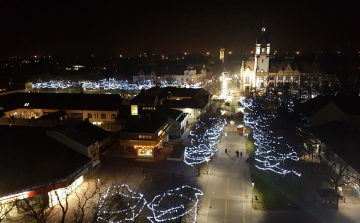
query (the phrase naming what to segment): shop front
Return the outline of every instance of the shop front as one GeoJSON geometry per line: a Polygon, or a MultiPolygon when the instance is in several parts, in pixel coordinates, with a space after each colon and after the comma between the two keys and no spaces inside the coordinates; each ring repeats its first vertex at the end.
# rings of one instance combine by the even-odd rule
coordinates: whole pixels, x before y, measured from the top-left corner
{"type": "Polygon", "coordinates": [[[153,155],[154,147],[150,146],[134,146],[134,148],[137,152],[137,156],[144,157],[153,157],[153,155]]]}

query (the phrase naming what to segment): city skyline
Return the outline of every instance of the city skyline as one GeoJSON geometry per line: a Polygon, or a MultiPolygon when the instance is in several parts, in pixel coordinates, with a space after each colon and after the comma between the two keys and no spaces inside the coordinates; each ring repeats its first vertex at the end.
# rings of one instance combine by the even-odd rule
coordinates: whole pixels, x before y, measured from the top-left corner
{"type": "Polygon", "coordinates": [[[143,53],[147,50],[151,50],[155,53],[174,53],[181,52],[189,54],[199,53],[204,55],[208,52],[212,55],[218,55],[220,47],[225,47],[234,54],[250,53],[254,49],[255,39],[260,35],[262,26],[266,26],[266,31],[270,39],[271,51],[295,53],[338,52],[336,51],[356,52],[360,50],[358,39],[360,35],[358,28],[360,22],[356,18],[356,12],[360,7],[359,3],[352,1],[341,4],[327,4],[321,1],[311,3],[303,2],[299,4],[282,1],[272,3],[263,1],[250,3],[246,2],[207,2],[203,1],[189,2],[174,1],[170,2],[148,2],[142,1],[134,3],[130,2],[102,3],[93,1],[70,3],[56,3],[50,2],[38,3],[16,1],[4,3],[1,12],[2,17],[1,24],[4,34],[0,38],[2,45],[0,52],[2,57],[15,56],[48,55],[82,55],[86,54],[135,56],[143,53]]]}

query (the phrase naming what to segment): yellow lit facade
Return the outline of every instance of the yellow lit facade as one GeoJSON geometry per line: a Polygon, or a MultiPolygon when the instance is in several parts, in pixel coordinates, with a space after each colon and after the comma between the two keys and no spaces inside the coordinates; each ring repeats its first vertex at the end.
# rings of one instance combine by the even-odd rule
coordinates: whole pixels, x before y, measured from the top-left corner
{"type": "Polygon", "coordinates": [[[135,151],[137,156],[142,157],[148,157],[153,158],[155,154],[155,149],[159,149],[162,148],[162,143],[165,142],[168,137],[167,133],[170,129],[171,125],[167,124],[166,124],[154,134],[136,133],[126,133],[122,134],[120,141],[120,145],[123,146],[128,147],[132,147],[135,151]]]}

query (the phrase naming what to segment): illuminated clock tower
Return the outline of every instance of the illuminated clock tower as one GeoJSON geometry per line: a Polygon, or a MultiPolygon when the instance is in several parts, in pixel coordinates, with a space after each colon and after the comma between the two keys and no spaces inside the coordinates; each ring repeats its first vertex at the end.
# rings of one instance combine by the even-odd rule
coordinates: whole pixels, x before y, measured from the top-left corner
{"type": "Polygon", "coordinates": [[[269,67],[270,49],[270,43],[268,39],[265,34],[265,27],[262,27],[261,36],[256,40],[255,57],[255,69],[256,73],[264,73],[269,71],[269,67]]]}

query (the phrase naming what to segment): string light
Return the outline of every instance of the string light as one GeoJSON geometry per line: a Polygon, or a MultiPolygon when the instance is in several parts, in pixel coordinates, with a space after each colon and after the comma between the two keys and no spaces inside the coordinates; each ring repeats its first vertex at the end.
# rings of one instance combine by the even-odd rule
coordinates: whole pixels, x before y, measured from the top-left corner
{"type": "Polygon", "coordinates": [[[160,195],[156,195],[153,199],[147,206],[152,212],[153,216],[147,217],[150,221],[154,223],[154,221],[159,222],[174,220],[184,216],[188,214],[192,211],[194,211],[194,218],[192,222],[195,223],[197,216],[197,209],[199,200],[198,196],[202,196],[203,192],[196,188],[186,185],[179,188],[169,190],[160,195]],[[193,201],[193,197],[178,192],[182,190],[187,190],[194,191],[189,194],[194,194],[195,198],[193,206],[186,209],[185,205],[180,203],[173,207],[166,209],[163,208],[167,206],[166,199],[170,199],[173,203],[173,197],[176,196],[183,199],[189,201],[187,202],[193,201]]]}
{"type": "Polygon", "coordinates": [[[283,142],[283,136],[275,136],[274,132],[271,129],[271,125],[272,121],[275,117],[275,115],[268,112],[265,108],[264,104],[251,98],[241,100],[241,104],[245,106],[249,111],[244,114],[245,125],[251,127],[253,131],[254,145],[256,145],[255,155],[256,155],[255,159],[256,163],[255,167],[262,170],[269,170],[279,174],[285,175],[289,173],[293,173],[299,177],[302,175],[294,170],[289,169],[285,168],[285,161],[290,160],[294,161],[298,161],[299,159],[296,153],[291,146],[283,142]]]}
{"type": "Polygon", "coordinates": [[[191,140],[190,141],[191,146],[185,147],[184,156],[184,161],[186,164],[191,166],[205,162],[211,157],[218,151],[217,143],[220,142],[219,138],[224,128],[227,123],[226,120],[217,118],[208,118],[205,122],[201,120],[198,121],[195,126],[195,130],[190,131],[191,140]]]}
{"type": "MultiPolygon", "coordinates": [[[[61,89],[74,88],[80,86],[85,89],[100,90],[100,89],[109,90],[114,90],[118,89],[127,90],[139,90],[144,89],[146,90],[152,88],[155,84],[150,80],[141,80],[135,84],[131,84],[126,80],[118,80],[114,78],[107,79],[103,79],[98,81],[77,81],[77,82],[69,80],[57,80],[43,81],[32,84],[32,89],[61,89]]],[[[169,82],[165,81],[160,84],[160,88],[171,87],[178,87],[197,88],[201,88],[200,83],[188,85],[187,82],[181,82],[173,81],[169,82]]]]}
{"type": "Polygon", "coordinates": [[[129,221],[134,221],[135,219],[143,209],[147,203],[145,199],[143,198],[143,194],[139,193],[137,193],[131,190],[128,185],[124,184],[123,184],[119,186],[118,185],[114,186],[109,186],[106,191],[105,195],[101,196],[99,201],[99,205],[100,207],[104,207],[105,202],[107,201],[110,196],[115,196],[113,195],[124,197],[130,199],[131,201],[135,201],[134,204],[127,203],[127,205],[125,205],[124,209],[112,211],[102,210],[100,210],[100,215],[97,220],[99,221],[103,221],[112,223],[121,222],[124,220],[129,221]],[[101,216],[110,216],[110,220],[112,215],[122,214],[122,212],[125,216],[125,218],[120,220],[116,221],[109,220],[101,216]],[[127,191],[131,194],[130,195],[123,192],[127,191]]]}
{"type": "Polygon", "coordinates": [[[136,202],[133,203],[127,203],[123,209],[113,211],[103,210],[99,209],[99,215],[97,220],[103,222],[116,223],[124,221],[134,221],[137,216],[143,211],[144,207],[148,207],[152,212],[152,216],[147,216],[147,219],[153,222],[160,222],[172,220],[185,216],[194,210],[194,222],[196,222],[197,214],[197,210],[199,199],[198,197],[203,195],[203,192],[199,189],[187,185],[177,188],[169,190],[161,194],[155,196],[149,204],[141,193],[137,193],[131,190],[127,184],[123,184],[119,186],[109,186],[104,195],[100,197],[99,203],[99,207],[106,208],[105,202],[112,196],[121,196],[136,202]],[[168,198],[172,199],[175,196],[182,199],[177,206],[172,206],[166,209],[169,203],[164,204],[168,198]],[[118,214],[123,214],[125,217],[119,220],[111,220],[114,214],[114,218],[119,217],[118,214]],[[193,206],[186,206],[190,201],[194,201],[193,206]],[[129,192],[129,194],[124,194],[125,190],[129,192]],[[180,192],[184,191],[184,193],[180,192]]]}

